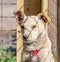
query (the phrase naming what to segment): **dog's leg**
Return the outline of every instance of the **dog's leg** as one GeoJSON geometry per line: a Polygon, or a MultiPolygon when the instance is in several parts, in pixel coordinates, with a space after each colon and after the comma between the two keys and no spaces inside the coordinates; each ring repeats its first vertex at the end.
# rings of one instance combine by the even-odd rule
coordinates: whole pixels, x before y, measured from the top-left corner
{"type": "Polygon", "coordinates": [[[39,59],[37,55],[35,56],[33,56],[31,60],[31,62],[39,62],[39,59]]]}
{"type": "Polygon", "coordinates": [[[23,50],[22,55],[21,62],[30,62],[30,53],[26,51],[23,50]]]}

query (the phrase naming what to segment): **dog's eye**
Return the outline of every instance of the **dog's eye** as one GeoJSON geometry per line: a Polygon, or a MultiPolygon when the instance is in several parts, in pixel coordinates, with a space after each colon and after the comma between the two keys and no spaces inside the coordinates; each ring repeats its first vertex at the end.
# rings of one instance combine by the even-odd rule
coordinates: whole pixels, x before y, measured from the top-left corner
{"type": "Polygon", "coordinates": [[[33,28],[32,29],[36,28],[36,25],[35,25],[31,27],[33,28]]]}
{"type": "Polygon", "coordinates": [[[21,27],[23,30],[25,28],[23,24],[21,27]]]}

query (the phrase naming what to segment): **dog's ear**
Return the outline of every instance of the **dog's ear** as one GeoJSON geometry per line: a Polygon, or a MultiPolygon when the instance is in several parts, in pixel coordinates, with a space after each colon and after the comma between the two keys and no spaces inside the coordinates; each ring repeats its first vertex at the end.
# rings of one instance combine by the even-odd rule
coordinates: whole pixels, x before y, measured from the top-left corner
{"type": "Polygon", "coordinates": [[[24,15],[23,14],[19,9],[18,11],[14,11],[14,15],[15,15],[17,20],[20,21],[22,20],[24,15]]]}
{"type": "Polygon", "coordinates": [[[45,23],[49,23],[51,20],[51,19],[48,15],[40,13],[40,14],[37,15],[41,18],[39,19],[42,19],[45,23]]]}

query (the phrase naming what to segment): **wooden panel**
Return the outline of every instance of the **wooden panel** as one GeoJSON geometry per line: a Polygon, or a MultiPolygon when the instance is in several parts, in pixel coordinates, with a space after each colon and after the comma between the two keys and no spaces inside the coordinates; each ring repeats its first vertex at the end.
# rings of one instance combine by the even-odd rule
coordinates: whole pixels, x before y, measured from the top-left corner
{"type": "Polygon", "coordinates": [[[47,11],[49,11],[47,10],[48,9],[48,0],[41,0],[41,12],[45,12],[47,14],[49,13],[47,11]],[[46,11],[47,10],[47,11],[46,11]],[[46,11],[46,12],[45,11],[46,11]]]}
{"type": "Polygon", "coordinates": [[[54,1],[55,0],[51,0],[53,1],[49,0],[48,4],[49,2],[48,6],[50,7],[48,7],[50,18],[51,16],[52,20],[49,26],[49,33],[50,31],[49,36],[53,44],[54,47],[55,45],[55,48],[52,48],[55,50],[52,52],[56,53],[56,49],[57,45],[56,47],[57,41],[57,35],[56,37],[57,33],[57,6],[56,2],[57,4],[56,0],[54,1]]]}
{"type": "Polygon", "coordinates": [[[40,0],[35,0],[37,1],[33,0],[24,0],[24,13],[27,15],[38,15],[36,14],[40,13],[41,9],[40,10],[41,6],[40,8],[40,2],[41,4],[40,0]]]}
{"type": "MultiPolygon", "coordinates": [[[[17,25],[17,62],[21,62],[21,51],[22,51],[22,47],[21,46],[22,46],[22,34],[21,34],[21,29],[20,26],[18,25],[18,23],[15,24],[17,25]]],[[[24,0],[17,0],[17,10],[21,10],[22,12],[24,12],[24,6],[21,8],[21,6],[24,4],[24,0]],[[21,8],[21,9],[20,8],[21,8]]]]}
{"type": "Polygon", "coordinates": [[[57,53],[58,57],[57,58],[57,62],[60,62],[60,0],[58,0],[58,9],[57,7],[58,11],[58,15],[57,18],[58,16],[57,20],[58,18],[57,27],[57,33],[58,31],[57,40],[57,51],[58,49],[57,53]]]}
{"type": "Polygon", "coordinates": [[[49,27],[48,31],[50,39],[52,43],[52,48],[54,55],[56,61],[57,59],[57,0],[49,0],[48,2],[48,6],[49,14],[52,20],[50,24],[49,23],[49,27]]]}

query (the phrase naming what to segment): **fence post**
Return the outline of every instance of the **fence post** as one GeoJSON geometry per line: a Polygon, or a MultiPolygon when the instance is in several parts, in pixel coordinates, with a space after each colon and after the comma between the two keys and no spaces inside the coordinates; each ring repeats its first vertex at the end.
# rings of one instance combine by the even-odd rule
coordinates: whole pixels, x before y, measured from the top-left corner
{"type": "MultiPolygon", "coordinates": [[[[21,29],[18,23],[16,23],[17,27],[17,62],[21,62],[21,56],[22,46],[21,48],[22,44],[22,39],[21,35],[22,37],[21,30],[21,29]]],[[[17,10],[21,10],[23,13],[24,11],[24,6],[20,9],[20,7],[24,4],[24,0],[17,0],[17,10]]]]}
{"type": "MultiPolygon", "coordinates": [[[[41,3],[41,12],[45,12],[43,11],[48,10],[48,0],[42,0],[41,3]]],[[[45,14],[48,14],[48,11],[46,11],[45,14]]]]}
{"type": "MultiPolygon", "coordinates": [[[[48,16],[49,16],[48,13],[48,0],[41,0],[41,12],[47,15],[48,16]]],[[[48,24],[47,22],[46,27],[47,32],[48,32],[47,28],[48,30],[48,24]]],[[[49,18],[49,22],[51,20],[50,16],[49,18]]]]}

